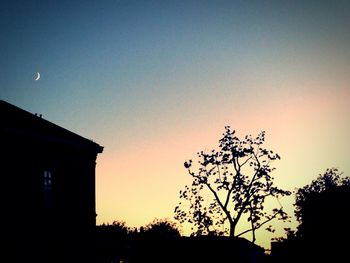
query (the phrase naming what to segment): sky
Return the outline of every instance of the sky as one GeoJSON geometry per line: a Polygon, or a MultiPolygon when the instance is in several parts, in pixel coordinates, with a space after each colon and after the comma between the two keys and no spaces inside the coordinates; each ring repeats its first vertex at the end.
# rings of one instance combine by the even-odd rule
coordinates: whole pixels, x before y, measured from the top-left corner
{"type": "MultiPolygon", "coordinates": [[[[275,182],[277,186],[292,191],[309,183],[328,168],[336,167],[350,177],[349,143],[350,113],[350,1],[98,1],[4,1],[0,5],[0,98],[30,112],[42,114],[44,118],[94,141],[105,147],[97,159],[96,176],[96,204],[98,224],[125,221],[128,226],[137,227],[148,224],[155,218],[173,218],[173,211],[179,200],[179,190],[192,182],[183,165],[186,160],[195,158],[198,151],[215,149],[226,125],[232,126],[240,137],[266,130],[266,146],[278,153],[283,158],[275,164],[275,182]],[[35,82],[36,72],[40,72],[41,78],[35,82]]],[[[271,234],[261,231],[257,233],[257,243],[268,248],[271,237],[283,235],[282,227],[296,226],[295,222],[285,225],[275,222],[278,232],[271,234]]],[[[292,217],[294,196],[280,200],[292,217]]]]}

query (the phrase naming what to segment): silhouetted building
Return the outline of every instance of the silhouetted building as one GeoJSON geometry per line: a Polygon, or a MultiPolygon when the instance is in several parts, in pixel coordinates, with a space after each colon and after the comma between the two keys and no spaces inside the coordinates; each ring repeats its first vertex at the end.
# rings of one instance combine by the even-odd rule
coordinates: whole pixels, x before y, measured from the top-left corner
{"type": "Polygon", "coordinates": [[[13,259],[6,262],[22,261],[33,262],[85,262],[84,256],[90,260],[92,256],[87,253],[91,250],[92,235],[96,224],[95,193],[95,170],[97,154],[103,152],[103,147],[94,142],[45,120],[39,115],[30,113],[4,101],[0,101],[1,170],[1,244],[5,244],[6,255],[13,259]]]}

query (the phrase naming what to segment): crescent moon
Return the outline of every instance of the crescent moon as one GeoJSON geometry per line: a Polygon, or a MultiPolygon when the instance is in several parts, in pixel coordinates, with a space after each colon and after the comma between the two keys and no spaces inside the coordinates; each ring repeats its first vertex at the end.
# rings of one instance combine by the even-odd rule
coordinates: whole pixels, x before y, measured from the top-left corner
{"type": "Polygon", "coordinates": [[[35,81],[38,81],[39,80],[41,76],[39,72],[37,72],[36,75],[35,81]]]}

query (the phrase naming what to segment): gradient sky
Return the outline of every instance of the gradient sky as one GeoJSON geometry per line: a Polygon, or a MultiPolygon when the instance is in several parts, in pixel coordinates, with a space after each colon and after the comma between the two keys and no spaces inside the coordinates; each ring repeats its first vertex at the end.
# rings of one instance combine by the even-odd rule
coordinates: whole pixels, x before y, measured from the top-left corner
{"type": "MultiPolygon", "coordinates": [[[[331,167],[336,167],[346,175],[350,175],[349,149],[350,105],[350,1],[16,1],[2,1],[0,8],[0,98],[33,113],[41,113],[46,119],[95,141],[106,148],[97,160],[96,188],[98,223],[110,223],[114,220],[126,221],[127,225],[139,227],[150,222],[155,218],[173,217],[173,211],[179,200],[178,191],[191,181],[183,165],[185,160],[196,157],[196,151],[215,149],[226,124],[232,126],[240,136],[266,131],[266,145],[281,155],[282,159],[276,165],[275,177],[277,186],[290,190],[303,186],[331,167]],[[41,73],[40,81],[33,80],[37,71],[41,73]]],[[[257,237],[258,244],[268,247],[272,235],[260,230],[257,237]]],[[[294,197],[280,200],[292,215],[294,197]]],[[[282,235],[282,230],[274,235],[282,235]]]]}

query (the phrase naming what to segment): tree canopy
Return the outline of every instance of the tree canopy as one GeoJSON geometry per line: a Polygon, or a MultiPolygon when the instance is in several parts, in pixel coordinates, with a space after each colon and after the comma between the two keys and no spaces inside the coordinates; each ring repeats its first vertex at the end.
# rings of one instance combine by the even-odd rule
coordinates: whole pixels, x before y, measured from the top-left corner
{"type": "Polygon", "coordinates": [[[350,234],[349,221],[350,223],[350,178],[342,176],[343,174],[335,168],[329,168],[309,184],[297,189],[295,196],[295,215],[299,223],[296,230],[285,228],[287,235],[285,238],[281,237],[275,239],[276,243],[271,252],[272,257],[275,258],[275,262],[342,262],[348,255],[348,243],[346,239],[350,234]]]}
{"type": "Polygon", "coordinates": [[[181,236],[180,231],[175,223],[171,221],[168,219],[155,219],[144,228],[144,232],[148,235],[152,237],[159,238],[170,238],[179,237],[181,236]]]}
{"type": "MultiPolygon", "coordinates": [[[[192,184],[180,191],[180,203],[175,209],[175,218],[181,223],[189,222],[192,226],[193,235],[201,235],[210,234],[237,237],[252,231],[252,241],[255,242],[255,231],[268,223],[275,218],[284,220],[288,218],[281,205],[268,213],[264,207],[266,198],[271,197],[279,198],[283,196],[290,195],[289,191],[282,190],[274,185],[274,179],[272,172],[276,169],[272,166],[272,162],[281,159],[278,154],[263,147],[265,139],[265,131],[261,132],[254,138],[249,134],[242,139],[238,138],[235,131],[226,125],[223,136],[219,141],[219,150],[213,150],[209,152],[202,151],[198,153],[198,161],[195,165],[190,159],[183,164],[192,178],[192,184]],[[238,223],[244,220],[248,220],[250,227],[240,233],[236,231],[238,223]]],[[[267,230],[273,231],[272,227],[268,225],[267,230]]]]}
{"type": "Polygon", "coordinates": [[[311,232],[314,236],[316,231],[320,231],[320,229],[311,231],[309,229],[320,228],[320,223],[324,224],[321,228],[327,229],[329,223],[339,221],[343,216],[339,213],[345,209],[344,203],[346,206],[349,200],[343,200],[349,198],[350,182],[350,177],[342,177],[342,174],[335,168],[330,168],[320,175],[308,185],[298,189],[296,193],[295,210],[295,215],[298,221],[299,221],[298,234],[302,236],[306,233],[304,231],[311,232]]]}

